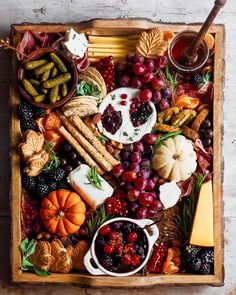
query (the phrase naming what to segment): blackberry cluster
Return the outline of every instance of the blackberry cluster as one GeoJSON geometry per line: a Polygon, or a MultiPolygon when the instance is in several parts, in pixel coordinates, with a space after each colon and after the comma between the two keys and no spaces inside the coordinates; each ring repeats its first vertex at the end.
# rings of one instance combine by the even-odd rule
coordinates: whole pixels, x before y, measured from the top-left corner
{"type": "Polygon", "coordinates": [[[28,104],[25,102],[21,103],[17,106],[17,113],[20,119],[21,130],[24,132],[31,129],[31,130],[35,130],[35,125],[33,108],[28,104]]]}
{"type": "Polygon", "coordinates": [[[22,131],[24,132],[28,130],[35,130],[35,119],[42,117],[43,117],[46,115],[46,111],[44,109],[38,108],[34,108],[27,103],[25,102],[21,102],[17,107],[17,113],[20,120],[21,128],[22,131]]]}
{"type": "Polygon", "coordinates": [[[187,245],[183,250],[182,253],[182,257],[181,262],[182,260],[182,267],[187,271],[192,273],[203,274],[203,275],[212,274],[214,271],[214,250],[211,248],[204,248],[196,246],[191,245],[187,245]]]}
{"type": "Polygon", "coordinates": [[[60,189],[68,189],[70,188],[66,180],[65,176],[66,174],[64,169],[59,167],[54,170],[48,174],[42,173],[36,177],[23,176],[22,181],[23,187],[28,191],[31,196],[36,198],[40,200],[46,196],[52,191],[60,189]]]}

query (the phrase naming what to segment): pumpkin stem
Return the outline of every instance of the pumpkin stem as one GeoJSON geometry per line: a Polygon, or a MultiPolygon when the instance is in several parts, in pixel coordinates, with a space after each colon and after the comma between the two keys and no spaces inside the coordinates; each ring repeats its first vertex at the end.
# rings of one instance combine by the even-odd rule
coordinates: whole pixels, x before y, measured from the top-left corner
{"type": "Polygon", "coordinates": [[[180,158],[180,154],[174,154],[173,157],[174,160],[179,160],[180,158]]]}
{"type": "Polygon", "coordinates": [[[59,217],[63,217],[64,215],[64,213],[60,208],[57,213],[58,218],[59,217]]]}

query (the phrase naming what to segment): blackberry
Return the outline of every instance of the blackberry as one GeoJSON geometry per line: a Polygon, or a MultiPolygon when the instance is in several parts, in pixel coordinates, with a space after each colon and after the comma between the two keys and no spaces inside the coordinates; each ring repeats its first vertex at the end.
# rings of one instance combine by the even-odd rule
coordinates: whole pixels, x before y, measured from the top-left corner
{"type": "Polygon", "coordinates": [[[200,270],[202,264],[202,260],[199,258],[197,257],[195,258],[189,262],[189,266],[192,271],[197,272],[200,270]]]}
{"type": "Polygon", "coordinates": [[[34,116],[33,110],[31,106],[25,102],[23,102],[18,105],[16,110],[18,115],[21,120],[26,119],[24,120],[33,119],[33,114],[34,116]]]}
{"type": "Polygon", "coordinates": [[[212,264],[214,263],[214,251],[211,249],[204,249],[201,251],[199,256],[203,263],[207,263],[212,264]]]}
{"type": "Polygon", "coordinates": [[[51,182],[49,185],[49,190],[50,192],[56,190],[57,190],[57,183],[55,182],[51,182]]]}
{"type": "Polygon", "coordinates": [[[28,130],[33,130],[37,129],[35,127],[35,123],[33,119],[31,118],[27,119],[26,121],[26,119],[22,119],[20,123],[22,132],[24,132],[28,130]]]}
{"type": "Polygon", "coordinates": [[[43,198],[47,196],[49,192],[49,186],[45,183],[39,183],[38,185],[37,183],[36,189],[37,197],[39,198],[43,198]]]}
{"type": "Polygon", "coordinates": [[[63,180],[57,183],[57,189],[69,189],[70,188],[68,184],[65,180],[63,180]]]}
{"type": "Polygon", "coordinates": [[[35,177],[32,177],[24,175],[22,179],[22,182],[23,186],[26,190],[33,191],[35,188],[37,183],[35,177]]]}
{"type": "Polygon", "coordinates": [[[58,182],[62,180],[65,176],[65,174],[66,174],[64,169],[60,167],[57,168],[52,171],[53,172],[48,173],[48,177],[50,180],[58,182]]]}
{"type": "Polygon", "coordinates": [[[200,274],[206,275],[211,274],[211,267],[209,263],[203,263],[201,266],[200,271],[199,269],[200,274]]]}
{"type": "Polygon", "coordinates": [[[41,174],[37,176],[37,183],[45,183],[45,181],[46,183],[45,178],[43,174],[41,174]]]}
{"type": "Polygon", "coordinates": [[[183,252],[183,256],[185,257],[187,261],[191,261],[193,259],[197,256],[201,249],[201,247],[191,245],[187,245],[189,246],[186,246],[183,252]]]}
{"type": "Polygon", "coordinates": [[[193,81],[192,81],[194,85],[199,86],[203,81],[202,75],[198,73],[196,73],[193,77],[193,81]]]}
{"type": "Polygon", "coordinates": [[[37,109],[34,111],[34,117],[35,119],[43,117],[46,115],[46,110],[45,110],[41,108],[37,109]]]}

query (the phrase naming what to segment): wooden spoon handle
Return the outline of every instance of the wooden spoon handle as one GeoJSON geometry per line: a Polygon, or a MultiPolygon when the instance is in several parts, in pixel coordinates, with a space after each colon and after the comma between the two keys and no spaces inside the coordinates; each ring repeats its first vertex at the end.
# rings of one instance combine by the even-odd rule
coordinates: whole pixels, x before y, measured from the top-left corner
{"type": "Polygon", "coordinates": [[[191,47],[190,47],[186,53],[188,55],[188,59],[191,60],[195,56],[197,49],[199,46],[202,40],[209,29],[209,28],[222,7],[225,5],[226,1],[227,0],[216,0],[214,6],[208,16],[206,20],[198,33],[193,42],[191,47]]]}

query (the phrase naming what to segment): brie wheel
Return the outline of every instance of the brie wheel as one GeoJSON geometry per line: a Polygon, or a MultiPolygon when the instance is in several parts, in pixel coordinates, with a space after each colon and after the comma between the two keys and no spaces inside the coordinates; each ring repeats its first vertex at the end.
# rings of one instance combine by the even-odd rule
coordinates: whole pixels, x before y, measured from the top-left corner
{"type": "Polygon", "coordinates": [[[103,100],[99,106],[99,113],[103,114],[108,105],[111,104],[116,111],[121,111],[122,119],[122,124],[115,134],[112,134],[105,129],[102,124],[102,120],[99,121],[98,126],[100,132],[105,136],[110,139],[123,144],[130,144],[139,140],[147,133],[151,133],[152,129],[156,122],[157,116],[156,110],[154,104],[151,102],[149,102],[152,112],[147,121],[147,122],[137,127],[134,127],[131,121],[130,116],[130,106],[132,102],[132,98],[139,97],[141,91],[138,89],[122,87],[115,90],[107,94],[107,95],[103,100]],[[123,99],[121,99],[121,94],[126,94],[128,97],[124,100],[128,103],[126,106],[119,104],[123,99]]]}

